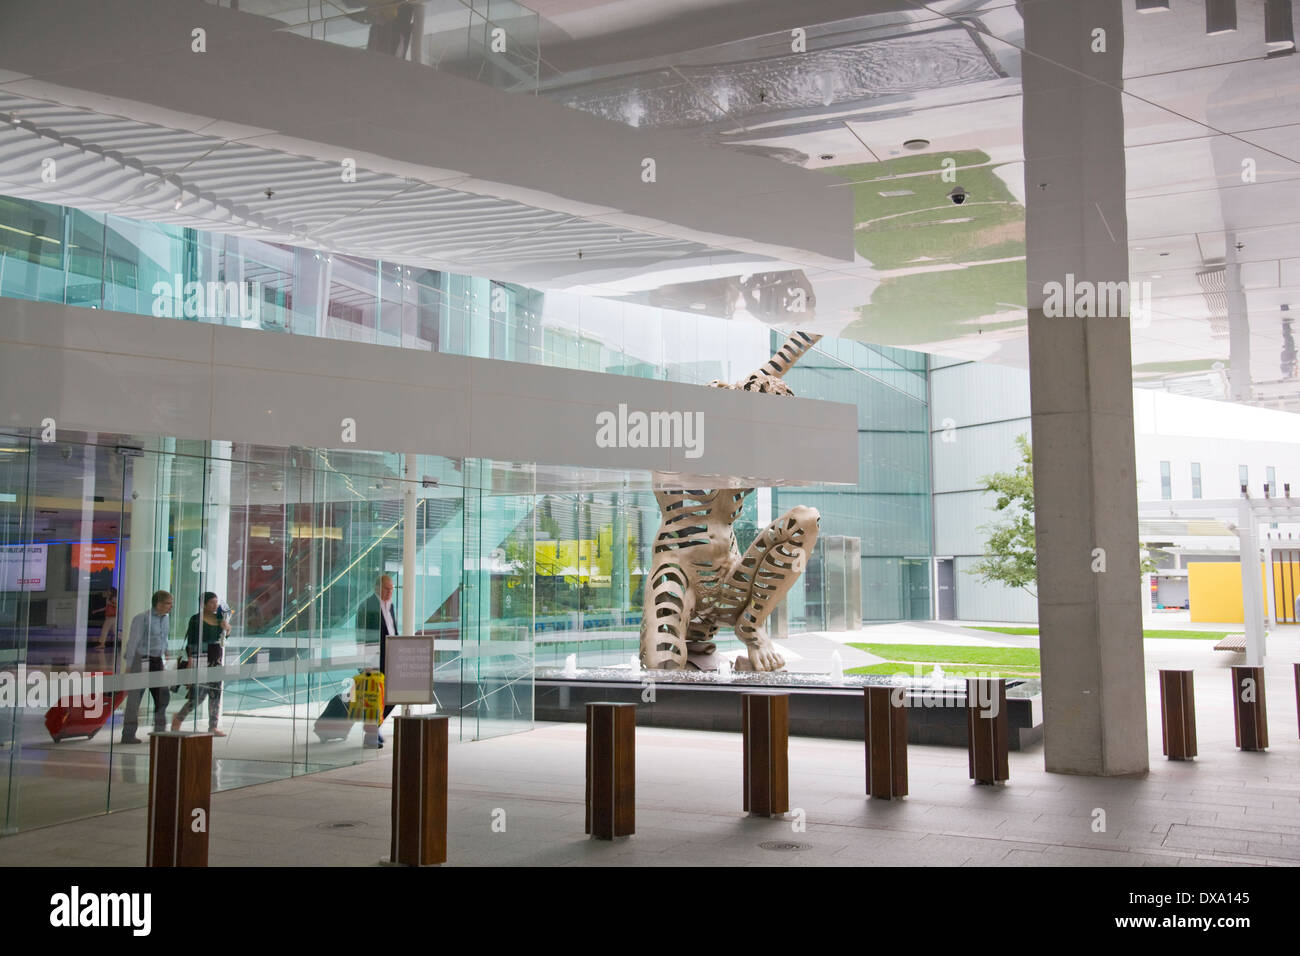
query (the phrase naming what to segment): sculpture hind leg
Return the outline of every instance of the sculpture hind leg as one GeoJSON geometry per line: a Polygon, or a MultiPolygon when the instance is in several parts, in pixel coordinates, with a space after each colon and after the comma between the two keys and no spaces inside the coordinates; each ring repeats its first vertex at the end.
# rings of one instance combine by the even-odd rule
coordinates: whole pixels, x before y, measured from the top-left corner
{"type": "Polygon", "coordinates": [[[797,506],[776,520],[758,536],[728,575],[725,582],[723,602],[734,609],[733,625],[737,637],[746,645],[751,666],[758,671],[777,670],[784,666],[784,660],[776,651],[766,631],[765,625],[774,608],[786,594],[804,569],[818,536],[819,514],[815,508],[797,506]]]}
{"type": "Polygon", "coordinates": [[[642,665],[649,669],[684,669],[688,661],[687,639],[690,620],[694,613],[695,597],[686,572],[676,560],[657,560],[645,587],[649,589],[640,632],[640,657],[642,665]]]}

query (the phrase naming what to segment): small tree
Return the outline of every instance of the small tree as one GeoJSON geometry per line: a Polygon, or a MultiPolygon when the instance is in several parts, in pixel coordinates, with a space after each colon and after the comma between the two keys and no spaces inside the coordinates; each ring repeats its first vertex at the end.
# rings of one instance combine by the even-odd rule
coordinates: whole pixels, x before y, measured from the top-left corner
{"type": "MultiPolygon", "coordinates": [[[[1022,434],[1015,439],[1021,454],[1021,461],[1014,472],[999,472],[980,478],[984,490],[998,495],[993,508],[1006,516],[1000,521],[980,527],[980,531],[988,535],[985,546],[986,554],[966,572],[978,575],[983,582],[999,582],[1009,587],[1020,588],[1036,598],[1036,564],[1032,449],[1027,436],[1022,434]]],[[[1153,573],[1157,568],[1157,559],[1167,552],[1139,541],[1140,572],[1153,573]]]]}
{"type": "Polygon", "coordinates": [[[994,509],[1004,516],[1001,520],[978,529],[988,535],[985,547],[985,555],[966,572],[978,575],[983,582],[998,582],[1013,588],[1020,588],[1036,598],[1036,564],[1032,449],[1026,434],[1015,438],[1022,460],[1014,471],[994,473],[980,478],[983,489],[996,495],[994,509]]]}

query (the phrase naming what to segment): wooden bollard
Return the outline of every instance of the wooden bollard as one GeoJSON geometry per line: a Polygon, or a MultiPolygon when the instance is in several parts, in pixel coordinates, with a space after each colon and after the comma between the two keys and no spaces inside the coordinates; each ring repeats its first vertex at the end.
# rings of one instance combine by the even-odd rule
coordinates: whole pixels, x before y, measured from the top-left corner
{"type": "Polygon", "coordinates": [[[586,706],[586,799],[585,832],[595,838],[608,839],[632,835],[635,831],[635,733],[636,703],[592,702],[586,706]]]}
{"type": "Polygon", "coordinates": [[[208,733],[174,732],[157,732],[150,735],[150,755],[146,863],[149,867],[207,867],[208,861],[212,749],[213,736],[208,733]]]}
{"type": "Polygon", "coordinates": [[[908,792],[907,740],[907,719],[906,706],[900,701],[895,703],[895,694],[903,689],[881,685],[864,687],[864,736],[866,756],[866,793],[873,797],[888,799],[905,796],[908,792]]]}
{"type": "Polygon", "coordinates": [[[967,690],[967,715],[969,776],[979,784],[994,784],[1009,779],[1007,731],[1006,683],[1004,679],[968,678],[966,682],[967,690]]]}
{"type": "Polygon", "coordinates": [[[416,716],[400,716],[396,718],[392,777],[390,862],[397,865],[424,866],[445,863],[447,856],[448,779],[448,716],[431,714],[416,716]]]}
{"type": "Polygon", "coordinates": [[[743,809],[751,814],[770,816],[783,814],[789,811],[788,748],[789,726],[789,695],[785,693],[754,692],[741,694],[744,762],[743,775],[743,809]]]}
{"type": "Polygon", "coordinates": [[[1264,671],[1262,667],[1246,666],[1232,666],[1234,721],[1236,746],[1245,751],[1262,751],[1268,748],[1267,722],[1265,700],[1264,671]]]}
{"type": "Polygon", "coordinates": [[[1159,670],[1159,678],[1162,724],[1162,740],[1163,752],[1169,759],[1182,760],[1194,758],[1197,754],[1197,745],[1193,679],[1193,670],[1159,670]]]}

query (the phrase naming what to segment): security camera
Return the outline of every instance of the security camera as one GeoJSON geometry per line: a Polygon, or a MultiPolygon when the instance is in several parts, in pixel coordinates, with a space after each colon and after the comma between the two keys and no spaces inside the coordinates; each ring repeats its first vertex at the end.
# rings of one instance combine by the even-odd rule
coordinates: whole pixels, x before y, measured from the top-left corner
{"type": "Polygon", "coordinates": [[[964,188],[960,186],[956,186],[948,195],[952,202],[959,205],[965,202],[968,194],[964,188]]]}

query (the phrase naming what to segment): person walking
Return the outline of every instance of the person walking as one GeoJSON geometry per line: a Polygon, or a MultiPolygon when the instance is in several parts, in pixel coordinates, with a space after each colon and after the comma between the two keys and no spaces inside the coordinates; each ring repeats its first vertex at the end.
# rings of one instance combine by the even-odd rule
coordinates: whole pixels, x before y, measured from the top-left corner
{"type": "Polygon", "coordinates": [[[204,592],[201,612],[190,617],[186,637],[186,650],[189,670],[194,681],[191,685],[190,698],[172,718],[171,730],[180,731],[186,717],[206,699],[208,703],[208,731],[219,738],[227,736],[220,728],[222,681],[198,682],[196,678],[198,669],[204,661],[208,667],[222,667],[224,662],[224,641],[231,627],[215,592],[204,592]]]}
{"type": "MultiPolygon", "coordinates": [[[[396,623],[397,617],[394,599],[394,582],[388,574],[383,574],[377,579],[374,593],[368,597],[359,612],[357,622],[358,631],[365,634],[366,643],[377,639],[379,644],[379,671],[386,674],[386,638],[397,633],[396,623]]],[[[393,705],[385,705],[380,721],[381,725],[393,709],[393,705]]],[[[384,743],[382,734],[378,734],[378,745],[382,748],[384,743]]]]}
{"type": "Polygon", "coordinates": [[[110,636],[116,639],[118,608],[118,592],[116,588],[110,587],[107,591],[103,613],[104,617],[99,638],[96,645],[96,649],[104,649],[110,636]]]}
{"type": "MultiPolygon", "coordinates": [[[[128,674],[161,672],[165,669],[166,655],[170,624],[170,612],[173,605],[172,595],[163,589],[153,593],[150,610],[139,614],[132,620],[123,660],[123,671],[128,674]]],[[[121,744],[137,744],[143,742],[136,736],[139,708],[144,692],[144,686],[129,691],[124,714],[121,744]]],[[[154,731],[160,733],[166,729],[166,710],[170,700],[168,686],[162,684],[148,687],[154,703],[154,731]]]]}

